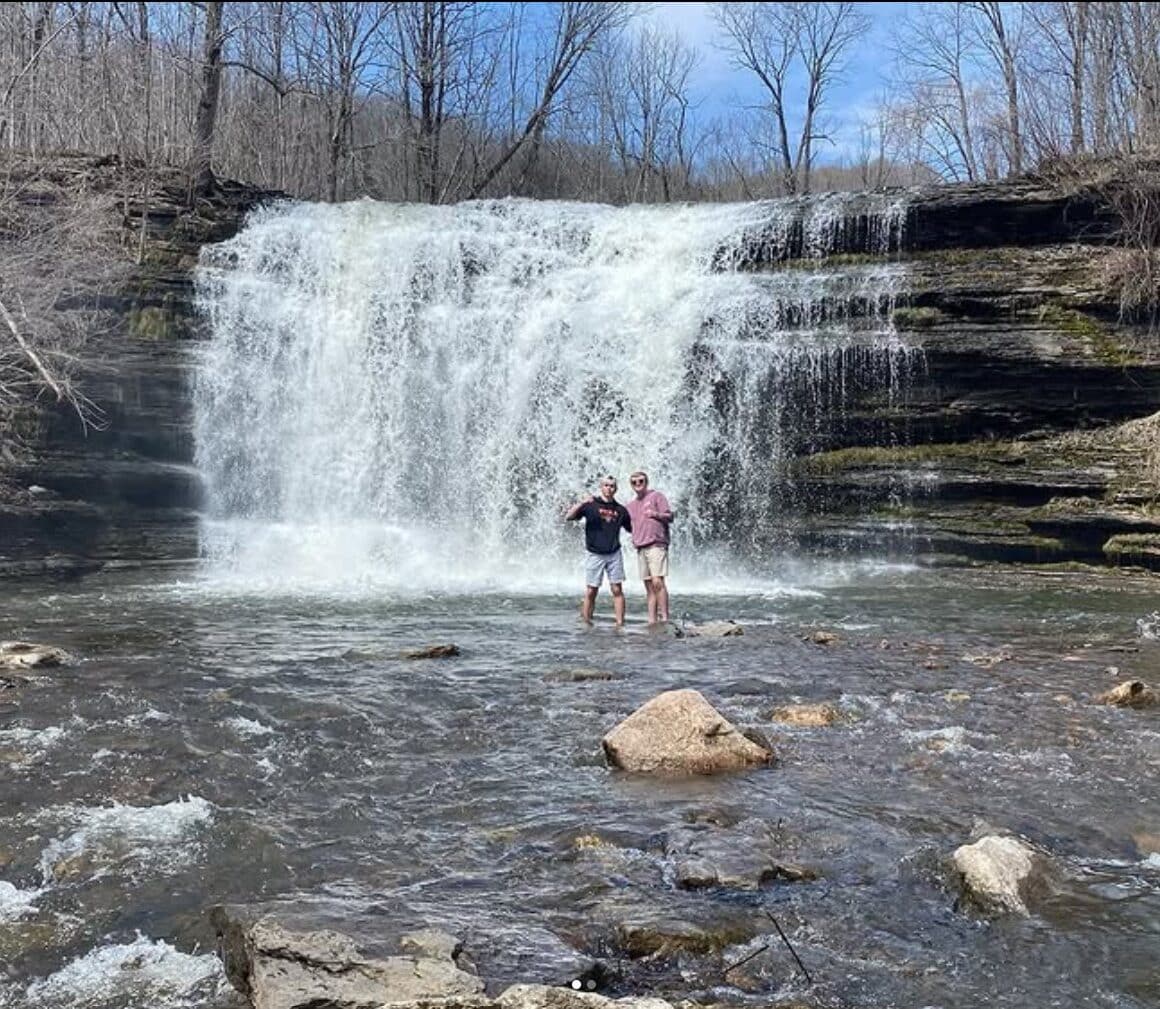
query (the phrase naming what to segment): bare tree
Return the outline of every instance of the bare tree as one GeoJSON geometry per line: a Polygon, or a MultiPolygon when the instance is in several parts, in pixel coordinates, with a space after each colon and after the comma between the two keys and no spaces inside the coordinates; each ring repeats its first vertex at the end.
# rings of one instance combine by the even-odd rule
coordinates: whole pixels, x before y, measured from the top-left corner
{"type": "Polygon", "coordinates": [[[1001,74],[1006,105],[1005,147],[1011,173],[1019,174],[1023,169],[1023,133],[1021,122],[1019,91],[1018,50],[1020,42],[1021,15],[1015,10],[1015,24],[1006,16],[1010,4],[998,2],[980,2],[967,5],[975,15],[975,30],[983,48],[993,59],[1001,74]]]}
{"type": "Polygon", "coordinates": [[[219,102],[222,72],[222,51],[225,41],[222,29],[223,3],[219,0],[204,3],[204,30],[200,76],[200,89],[195,118],[189,172],[191,194],[209,193],[214,184],[212,165],[213,142],[219,102]]]}
{"type": "Polygon", "coordinates": [[[471,138],[468,131],[457,128],[453,152],[444,152],[445,127],[449,121],[473,123],[482,135],[486,132],[486,119],[501,58],[501,45],[511,39],[511,8],[502,4],[431,2],[397,4],[394,13],[394,31],[390,44],[398,71],[402,109],[412,133],[414,173],[419,199],[432,203],[443,202],[471,172],[463,164],[471,138]],[[450,164],[444,164],[444,153],[451,153],[450,164]]]}
{"type": "Polygon", "coordinates": [[[550,44],[537,62],[543,67],[535,101],[519,132],[511,137],[491,163],[475,181],[470,191],[471,198],[481,195],[517,155],[524,151],[525,161],[515,188],[521,190],[536,165],[546,130],[558,98],[583,61],[607,33],[624,24],[632,13],[624,4],[567,0],[556,5],[554,22],[546,34],[550,44]]]}
{"type": "Polygon", "coordinates": [[[697,148],[691,137],[693,128],[690,77],[697,63],[696,53],[684,44],[674,32],[648,26],[641,32],[610,37],[591,64],[589,91],[607,128],[602,137],[614,150],[623,174],[621,198],[631,201],[669,200],[689,192],[697,148]]]}
{"type": "Polygon", "coordinates": [[[776,137],[777,155],[781,168],[786,193],[808,192],[816,142],[827,138],[819,129],[819,115],[829,91],[841,78],[852,44],[869,30],[869,20],[856,3],[720,3],[715,5],[715,17],[726,38],[725,47],[736,66],[753,74],[765,90],[776,137]],[[804,74],[805,84],[799,105],[791,106],[790,86],[795,68],[804,74]],[[802,124],[795,143],[790,142],[790,119],[794,113],[800,113],[802,124]]]}
{"type": "Polygon", "coordinates": [[[10,163],[0,182],[0,361],[0,420],[22,403],[45,396],[74,410],[84,426],[100,426],[102,411],[85,397],[76,379],[85,342],[100,330],[99,294],[121,281],[129,264],[119,247],[110,195],[87,192],[81,180],[46,180],[32,162],[10,163]],[[43,199],[47,189],[54,195],[47,203],[43,199]]]}
{"type": "Polygon", "coordinates": [[[893,43],[895,101],[909,110],[903,115],[896,107],[895,118],[916,133],[927,156],[933,158],[939,170],[955,178],[974,180],[980,177],[972,112],[972,87],[969,79],[972,51],[965,8],[959,3],[941,4],[918,4],[899,22],[893,43]]]}

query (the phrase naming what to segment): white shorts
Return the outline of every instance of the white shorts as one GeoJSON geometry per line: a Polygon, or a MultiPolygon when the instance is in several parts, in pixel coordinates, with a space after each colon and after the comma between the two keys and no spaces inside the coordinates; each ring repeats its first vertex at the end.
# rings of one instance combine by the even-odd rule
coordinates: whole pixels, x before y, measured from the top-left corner
{"type": "Polygon", "coordinates": [[[622,551],[618,549],[614,553],[608,554],[586,553],[585,567],[586,583],[589,587],[600,587],[605,573],[610,584],[618,584],[624,582],[625,576],[622,551]]]}
{"type": "Polygon", "coordinates": [[[668,546],[656,544],[638,549],[637,557],[638,561],[638,572],[641,579],[646,580],[657,577],[663,578],[668,576],[668,546]]]}

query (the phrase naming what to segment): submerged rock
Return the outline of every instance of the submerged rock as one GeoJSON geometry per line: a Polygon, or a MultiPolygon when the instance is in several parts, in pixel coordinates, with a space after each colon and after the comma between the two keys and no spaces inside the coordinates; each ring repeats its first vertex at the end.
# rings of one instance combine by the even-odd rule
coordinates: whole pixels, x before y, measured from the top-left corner
{"type": "Polygon", "coordinates": [[[817,872],[784,859],[780,853],[785,847],[785,838],[763,820],[750,819],[729,827],[717,827],[707,824],[680,828],[669,833],[664,842],[665,855],[675,860],[677,883],[686,890],[717,886],[741,890],[755,890],[779,880],[792,882],[819,878],[817,872]]]}
{"type": "Polygon", "coordinates": [[[768,764],[772,759],[771,751],[749,740],[696,690],[682,689],[664,692],[644,704],[609,732],[602,741],[605,754],[612,765],[624,770],[651,773],[688,774],[712,774],[768,764]]]}
{"type": "Polygon", "coordinates": [[[841,714],[834,706],[824,703],[787,704],[771,711],[768,717],[772,721],[800,727],[822,727],[831,726],[842,720],[841,714]]]}
{"type": "Polygon", "coordinates": [[[1132,835],[1133,842],[1140,857],[1145,858],[1156,855],[1160,855],[1160,832],[1138,831],[1132,835]]]}
{"type": "Polygon", "coordinates": [[[952,855],[952,862],[961,875],[964,888],[975,901],[988,910],[1029,915],[1027,900],[1034,891],[1042,886],[1047,873],[1046,859],[1027,843],[1010,836],[989,835],[972,844],[960,846],[952,855]]]}
{"type": "Polygon", "coordinates": [[[1097,703],[1121,707],[1146,708],[1155,706],[1160,700],[1160,696],[1142,681],[1125,681],[1114,688],[1100,695],[1096,699],[1097,703]]]}
{"type": "Polygon", "coordinates": [[[423,659],[446,658],[459,656],[461,652],[458,646],[452,643],[427,646],[403,651],[400,655],[401,658],[412,660],[423,659]]]}
{"type": "Polygon", "coordinates": [[[811,643],[824,646],[829,646],[839,643],[841,639],[836,633],[820,629],[817,629],[804,636],[804,640],[811,643]]]}
{"type": "Polygon", "coordinates": [[[480,978],[459,969],[448,956],[401,956],[373,960],[360,955],[353,938],[333,931],[292,932],[268,916],[249,920],[245,914],[218,907],[212,916],[220,938],[220,950],[230,982],[251,1000],[256,1009],[315,1009],[323,1005],[332,1009],[363,1009],[477,995],[485,988],[480,978]]]}
{"type": "Polygon", "coordinates": [[[0,669],[21,669],[58,666],[66,664],[71,661],[71,656],[62,649],[52,646],[19,641],[2,641],[0,645],[0,669]]]}
{"type": "Polygon", "coordinates": [[[545,674],[544,681],[552,683],[575,683],[609,681],[617,680],[621,678],[619,674],[606,670],[582,667],[557,669],[545,674]]]}
{"type": "Polygon", "coordinates": [[[682,629],[683,636],[694,637],[727,637],[743,635],[744,631],[742,626],[731,620],[722,620],[718,621],[711,621],[701,624],[685,624],[682,629]]]}

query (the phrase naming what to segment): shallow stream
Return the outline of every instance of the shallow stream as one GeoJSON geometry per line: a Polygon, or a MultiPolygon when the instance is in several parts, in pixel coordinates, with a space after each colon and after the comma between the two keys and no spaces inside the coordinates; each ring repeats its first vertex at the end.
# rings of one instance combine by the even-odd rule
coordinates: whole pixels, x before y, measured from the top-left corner
{"type": "Polygon", "coordinates": [[[733,617],[745,635],[717,640],[650,632],[633,593],[628,628],[613,628],[604,596],[595,627],[578,623],[573,594],[282,594],[202,581],[191,572],[102,574],[71,584],[28,582],[1,585],[0,636],[62,645],[80,661],[0,692],[0,1007],[173,1008],[237,1005],[222,975],[206,910],[219,902],[279,903],[303,918],[358,935],[372,952],[389,952],[401,931],[427,924],[457,933],[493,988],[517,980],[565,983],[588,955],[610,965],[600,984],[611,994],[643,990],[749,1004],[1140,1007],[1160,1005],[1160,712],[1097,707],[1091,697],[1129,677],[1160,681],[1155,577],[933,570],[867,565],[795,569],[691,597],[674,575],[674,611],[685,621],[733,617]],[[644,779],[608,770],[600,754],[600,737],[647,698],[672,687],[695,687],[737,724],[758,727],[773,741],[778,765],[737,776],[686,781],[644,779]],[[987,918],[960,900],[944,858],[986,825],[1019,833],[1051,855],[1058,878],[1026,917],[987,918]],[[756,822],[785,858],[818,878],[745,888],[680,889],[664,840],[692,824],[744,849],[756,822]],[[676,920],[722,938],[719,953],[630,959],[618,940],[618,925],[676,920]],[[768,721],[770,708],[796,701],[831,701],[845,718],[832,727],[796,728],[768,721]],[[400,650],[445,641],[460,646],[459,658],[407,662],[400,650]],[[774,915],[811,975],[808,984],[770,923],[774,915]],[[574,682],[554,674],[581,667],[616,677],[574,682]],[[839,636],[827,646],[806,639],[819,627],[839,636]]]}

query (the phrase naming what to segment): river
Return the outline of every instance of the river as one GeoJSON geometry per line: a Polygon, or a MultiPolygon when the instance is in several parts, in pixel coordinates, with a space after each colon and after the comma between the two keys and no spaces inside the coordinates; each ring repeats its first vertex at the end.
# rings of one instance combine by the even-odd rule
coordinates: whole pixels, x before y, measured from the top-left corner
{"type": "Polygon", "coordinates": [[[14,582],[2,586],[5,634],[65,646],[79,661],[0,693],[0,751],[5,797],[0,843],[0,1006],[109,1009],[233,1006],[205,913],[217,902],[276,903],[386,950],[406,928],[435,924],[460,936],[492,986],[518,980],[565,983],[576,949],[620,968],[600,982],[610,994],[646,990],[763,1006],[795,998],[811,1005],[1081,1005],[1136,1008],[1160,1004],[1160,854],[1160,725],[1155,712],[1098,707],[1091,697],[1127,677],[1158,680],[1154,578],[1116,574],[934,570],[866,563],[771,566],[765,576],[685,587],[678,556],[672,584],[677,624],[726,616],[743,624],[743,636],[715,640],[649,631],[639,591],[630,595],[628,627],[614,629],[604,595],[594,627],[578,623],[575,591],[365,591],[253,590],[189,570],[109,573],[70,583],[14,582]],[[600,737],[644,700],[671,687],[696,687],[736,723],[764,730],[779,756],[775,767],[715,779],[657,780],[610,771],[601,757],[600,737]],[[989,918],[961,902],[945,858],[986,824],[1021,834],[1050,855],[1058,876],[1027,917],[989,918]],[[784,859],[809,868],[817,879],[693,891],[678,887],[665,840],[697,823],[744,850],[757,822],[784,859]],[[676,919],[730,936],[719,955],[630,960],[617,945],[618,924],[676,919]],[[769,709],[795,701],[831,701],[844,718],[829,728],[772,724],[769,709]],[[402,660],[403,649],[453,641],[462,655],[444,660],[402,660]],[[772,912],[810,974],[810,986],[772,929],[772,912]],[[573,681],[557,674],[583,666],[615,678],[573,681]],[[808,640],[819,627],[838,635],[828,646],[808,640]],[[725,967],[769,945],[726,979],[725,967]]]}

